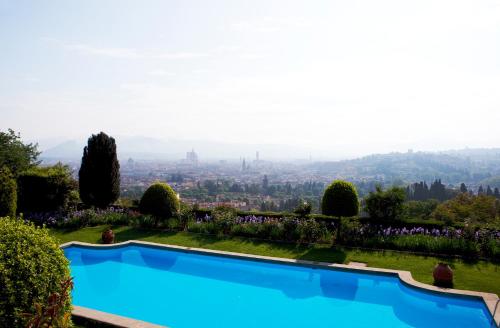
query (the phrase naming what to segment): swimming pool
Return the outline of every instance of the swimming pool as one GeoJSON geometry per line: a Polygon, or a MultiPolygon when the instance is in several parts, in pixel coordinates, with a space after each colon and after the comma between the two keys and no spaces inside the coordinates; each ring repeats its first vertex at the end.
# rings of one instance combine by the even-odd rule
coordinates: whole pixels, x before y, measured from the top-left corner
{"type": "Polygon", "coordinates": [[[176,328],[209,327],[223,328],[228,327],[406,327],[491,327],[491,316],[481,299],[447,296],[407,286],[395,276],[336,269],[313,267],[202,254],[131,244],[119,247],[94,248],[76,245],[65,246],[64,251],[70,262],[71,272],[74,279],[73,303],[79,306],[176,328]]]}

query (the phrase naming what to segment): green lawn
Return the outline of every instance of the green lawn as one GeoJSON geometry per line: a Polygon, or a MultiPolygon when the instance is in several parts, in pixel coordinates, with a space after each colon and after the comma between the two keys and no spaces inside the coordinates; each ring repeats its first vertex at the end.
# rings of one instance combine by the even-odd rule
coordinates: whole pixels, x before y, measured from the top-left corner
{"type": "MultiPolygon", "coordinates": [[[[457,259],[445,259],[427,256],[420,256],[390,251],[372,251],[335,248],[324,246],[307,247],[284,243],[275,243],[234,237],[230,238],[225,238],[181,232],[162,232],[154,230],[147,230],[121,226],[113,228],[117,242],[132,240],[143,240],[152,242],[184,246],[236,252],[269,256],[327,262],[346,263],[351,261],[366,262],[369,266],[374,267],[405,270],[410,271],[415,279],[428,284],[432,283],[432,269],[438,261],[447,261],[454,270],[455,288],[495,293],[500,296],[500,265],[482,261],[468,262],[457,259]]],[[[101,232],[109,226],[97,226],[72,231],[56,230],[51,230],[51,234],[57,238],[61,244],[70,241],[79,241],[93,243],[100,243],[101,232]]]]}

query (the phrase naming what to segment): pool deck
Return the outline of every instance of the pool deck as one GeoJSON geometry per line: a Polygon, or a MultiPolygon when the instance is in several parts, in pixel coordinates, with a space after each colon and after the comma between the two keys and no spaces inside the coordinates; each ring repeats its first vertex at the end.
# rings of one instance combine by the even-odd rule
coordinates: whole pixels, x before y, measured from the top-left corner
{"type": "MultiPolygon", "coordinates": [[[[215,250],[196,248],[154,243],[150,242],[130,240],[125,242],[113,244],[93,244],[75,241],[63,244],[59,247],[64,248],[71,246],[80,246],[92,248],[119,248],[134,245],[143,246],[216,256],[220,256],[276,263],[281,263],[318,268],[363,272],[384,275],[396,276],[405,284],[412,287],[440,294],[451,295],[458,297],[472,298],[482,300],[485,304],[493,318],[492,327],[498,327],[500,323],[500,304],[497,294],[472,291],[443,288],[418,282],[414,280],[409,271],[387,269],[321,262],[271,257],[215,250]]],[[[74,306],[72,314],[75,316],[99,322],[118,327],[141,328],[154,328],[165,327],[133,319],[123,317],[78,306],[74,306]]]]}

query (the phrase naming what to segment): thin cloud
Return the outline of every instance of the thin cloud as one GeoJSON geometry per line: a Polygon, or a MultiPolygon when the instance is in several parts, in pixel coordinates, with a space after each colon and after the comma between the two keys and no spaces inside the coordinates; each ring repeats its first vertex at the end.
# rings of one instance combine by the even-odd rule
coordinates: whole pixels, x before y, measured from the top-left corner
{"type": "Polygon", "coordinates": [[[176,74],[176,73],[163,70],[159,69],[157,70],[153,70],[148,72],[148,75],[152,76],[156,76],[160,77],[165,76],[175,76],[176,74]]]}
{"type": "Polygon", "coordinates": [[[268,16],[257,20],[249,21],[243,21],[232,24],[231,27],[236,30],[240,31],[261,32],[265,33],[270,32],[276,32],[284,29],[295,28],[308,28],[314,26],[311,22],[303,18],[299,17],[272,17],[268,16]]]}
{"type": "Polygon", "coordinates": [[[83,54],[90,55],[104,56],[113,58],[132,59],[190,59],[195,58],[208,57],[209,53],[181,52],[168,52],[146,51],[142,51],[132,48],[123,48],[101,47],[97,47],[84,44],[73,44],[71,45],[65,45],[64,48],[70,50],[78,52],[83,54]]]}
{"type": "Polygon", "coordinates": [[[140,50],[135,48],[121,47],[100,47],[83,43],[68,44],[51,37],[41,37],[40,40],[50,44],[57,44],[66,50],[84,55],[95,56],[100,56],[118,59],[123,59],[136,60],[141,59],[174,60],[191,59],[209,57],[210,53],[196,52],[177,52],[148,50],[140,50]]]}

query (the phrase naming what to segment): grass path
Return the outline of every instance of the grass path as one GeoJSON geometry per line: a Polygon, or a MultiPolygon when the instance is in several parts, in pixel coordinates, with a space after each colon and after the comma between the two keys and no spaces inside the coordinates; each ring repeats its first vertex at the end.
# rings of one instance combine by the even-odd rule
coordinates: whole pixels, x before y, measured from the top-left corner
{"type": "MultiPolygon", "coordinates": [[[[500,265],[482,261],[468,262],[458,259],[442,259],[434,257],[409,254],[390,251],[372,251],[335,248],[324,246],[318,246],[310,247],[284,243],[277,243],[234,237],[225,238],[182,232],[162,232],[154,230],[147,230],[121,226],[113,228],[117,242],[132,240],[141,240],[159,243],[218,250],[296,259],[341,263],[347,263],[351,261],[364,262],[373,267],[404,270],[410,271],[415,279],[424,283],[432,284],[432,269],[438,261],[447,261],[454,271],[455,288],[488,292],[500,295],[500,265]]],[[[56,230],[51,230],[51,234],[58,239],[60,243],[72,241],[79,241],[93,243],[100,243],[101,233],[109,226],[97,226],[72,231],[56,230]]]]}

